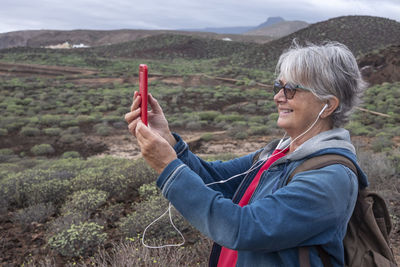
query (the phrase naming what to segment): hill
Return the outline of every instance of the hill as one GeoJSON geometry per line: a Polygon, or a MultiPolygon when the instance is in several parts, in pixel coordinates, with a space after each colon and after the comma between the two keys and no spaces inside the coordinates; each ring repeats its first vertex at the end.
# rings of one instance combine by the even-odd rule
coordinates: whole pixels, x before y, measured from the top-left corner
{"type": "Polygon", "coordinates": [[[168,30],[111,30],[107,31],[93,30],[73,30],[69,31],[53,30],[30,30],[28,31],[19,31],[0,34],[0,49],[16,47],[33,47],[35,48],[62,44],[66,42],[70,44],[83,44],[90,47],[107,45],[131,41],[162,34],[176,34],[200,37],[221,40],[225,38],[228,38],[233,41],[265,43],[273,39],[271,37],[261,36],[247,36],[231,34],[226,34],[220,35],[215,33],[205,32],[170,31],[168,30]]]}
{"type": "Polygon", "coordinates": [[[400,23],[396,21],[384,18],[368,16],[344,16],[313,24],[308,27],[284,37],[270,42],[261,46],[255,46],[239,54],[233,56],[233,63],[244,66],[273,69],[281,53],[291,45],[293,39],[297,39],[300,43],[304,42],[319,43],[330,40],[340,42],[348,46],[351,51],[357,56],[367,53],[373,50],[382,48],[392,44],[400,44],[400,23]]]}
{"type": "Polygon", "coordinates": [[[162,34],[135,41],[112,45],[99,47],[91,49],[95,54],[104,57],[109,57],[113,58],[117,57],[134,58],[159,59],[191,58],[196,59],[206,59],[222,57],[226,57],[236,53],[239,53],[244,51],[250,47],[258,47],[261,45],[241,42],[225,41],[208,38],[202,38],[190,36],[169,34],[162,34]]]}
{"type": "Polygon", "coordinates": [[[230,57],[232,62],[240,66],[255,68],[268,68],[272,70],[280,54],[291,45],[293,39],[297,39],[301,43],[305,42],[318,43],[324,42],[329,40],[343,43],[349,47],[355,55],[359,57],[376,49],[380,49],[393,44],[400,44],[400,23],[393,20],[383,18],[367,16],[346,16],[332,19],[323,22],[312,24],[307,27],[289,35],[265,44],[259,44],[239,42],[232,42],[184,35],[162,34],[141,39],[136,41],[95,48],[91,50],[96,54],[102,57],[109,57],[113,58],[118,57],[138,58],[159,59],[190,58],[197,59],[206,59],[222,57],[230,57]]]}

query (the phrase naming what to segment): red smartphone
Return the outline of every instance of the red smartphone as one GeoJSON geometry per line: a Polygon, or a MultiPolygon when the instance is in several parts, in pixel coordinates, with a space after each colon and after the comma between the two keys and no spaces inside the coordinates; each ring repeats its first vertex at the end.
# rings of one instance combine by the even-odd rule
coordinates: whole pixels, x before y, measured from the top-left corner
{"type": "Polygon", "coordinates": [[[147,126],[148,124],[147,116],[148,96],[148,69],[147,65],[143,64],[139,64],[139,94],[141,97],[141,119],[143,123],[147,126]]]}

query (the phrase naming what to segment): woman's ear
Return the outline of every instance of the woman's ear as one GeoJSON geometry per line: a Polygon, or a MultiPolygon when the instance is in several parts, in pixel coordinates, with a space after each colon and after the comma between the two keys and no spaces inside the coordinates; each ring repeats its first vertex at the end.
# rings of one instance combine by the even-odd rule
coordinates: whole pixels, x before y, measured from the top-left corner
{"type": "Polygon", "coordinates": [[[328,99],[327,104],[328,106],[321,115],[321,118],[325,118],[329,116],[338,108],[340,100],[335,96],[333,96],[328,99]]]}

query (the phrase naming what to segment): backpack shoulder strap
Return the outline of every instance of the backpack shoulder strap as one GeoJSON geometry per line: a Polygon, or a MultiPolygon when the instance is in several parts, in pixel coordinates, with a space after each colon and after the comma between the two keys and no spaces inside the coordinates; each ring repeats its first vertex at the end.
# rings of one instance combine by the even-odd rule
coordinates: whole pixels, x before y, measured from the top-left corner
{"type": "Polygon", "coordinates": [[[337,164],[341,164],[351,169],[356,175],[358,174],[357,169],[351,160],[350,160],[344,156],[336,154],[324,154],[324,155],[313,157],[309,159],[306,160],[298,166],[296,167],[294,171],[292,171],[286,183],[287,184],[292,180],[293,176],[297,174],[298,173],[310,170],[319,169],[330,165],[337,164]]]}
{"type": "MultiPolygon", "coordinates": [[[[292,172],[289,177],[286,184],[288,184],[296,174],[302,172],[310,170],[319,169],[330,165],[337,164],[341,164],[349,168],[357,175],[357,169],[351,160],[341,155],[335,154],[324,154],[324,155],[313,157],[306,160],[298,166],[292,172]]],[[[300,267],[310,267],[309,258],[309,251],[308,247],[299,247],[299,259],[300,267]]],[[[316,246],[320,258],[324,266],[325,267],[330,267],[332,266],[329,255],[321,246],[316,246]]]]}

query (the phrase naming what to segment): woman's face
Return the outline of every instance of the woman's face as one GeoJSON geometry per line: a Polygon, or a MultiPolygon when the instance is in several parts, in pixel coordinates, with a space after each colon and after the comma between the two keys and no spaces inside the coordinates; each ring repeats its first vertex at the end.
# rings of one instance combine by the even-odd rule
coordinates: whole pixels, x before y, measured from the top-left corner
{"type": "MultiPolygon", "coordinates": [[[[307,90],[300,89],[296,89],[296,93],[292,99],[287,99],[284,94],[284,89],[281,89],[274,97],[274,101],[277,105],[279,116],[277,122],[278,127],[283,129],[293,138],[294,138],[306,131],[312,124],[317,118],[324,105],[325,104],[314,95],[314,94],[307,90]]],[[[282,79],[282,84],[286,84],[286,81],[282,79]]]]}

